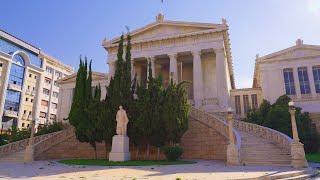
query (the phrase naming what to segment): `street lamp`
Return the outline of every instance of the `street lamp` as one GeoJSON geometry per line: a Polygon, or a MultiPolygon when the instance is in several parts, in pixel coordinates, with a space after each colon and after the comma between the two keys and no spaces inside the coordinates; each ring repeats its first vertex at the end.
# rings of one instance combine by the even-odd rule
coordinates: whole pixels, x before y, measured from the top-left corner
{"type": "Polygon", "coordinates": [[[288,104],[289,106],[289,110],[291,117],[292,131],[293,139],[295,142],[299,142],[299,138],[297,128],[295,115],[296,109],[294,105],[296,104],[292,101],[291,100],[288,104]]]}

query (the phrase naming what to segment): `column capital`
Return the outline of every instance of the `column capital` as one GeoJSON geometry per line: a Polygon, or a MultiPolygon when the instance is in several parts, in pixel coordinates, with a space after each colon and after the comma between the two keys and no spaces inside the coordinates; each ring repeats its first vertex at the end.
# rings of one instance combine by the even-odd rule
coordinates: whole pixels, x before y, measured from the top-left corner
{"type": "Polygon", "coordinates": [[[170,54],[166,54],[168,55],[170,59],[177,59],[178,53],[168,53],[170,54]]]}
{"type": "Polygon", "coordinates": [[[201,50],[193,50],[195,51],[191,51],[191,54],[194,56],[201,56],[202,53],[201,50]]]}

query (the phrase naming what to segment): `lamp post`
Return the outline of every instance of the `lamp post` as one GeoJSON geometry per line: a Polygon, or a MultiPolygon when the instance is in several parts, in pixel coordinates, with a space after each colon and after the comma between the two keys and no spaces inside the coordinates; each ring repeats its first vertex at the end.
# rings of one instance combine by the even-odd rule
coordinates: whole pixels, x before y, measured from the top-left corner
{"type": "Polygon", "coordinates": [[[234,137],[233,132],[233,120],[234,122],[233,116],[233,112],[232,108],[229,107],[227,110],[227,115],[228,131],[229,143],[227,147],[227,164],[230,165],[238,165],[240,164],[239,157],[239,152],[236,146],[234,137]]]}
{"type": "Polygon", "coordinates": [[[292,131],[293,141],[291,145],[291,152],[292,160],[291,165],[295,168],[299,168],[308,167],[308,164],[305,157],[304,145],[300,142],[297,128],[295,115],[296,109],[294,105],[295,105],[293,101],[291,101],[287,104],[289,105],[289,110],[291,118],[292,131]]]}
{"type": "Polygon", "coordinates": [[[28,144],[25,151],[24,158],[24,162],[26,163],[34,161],[34,141],[35,125],[35,120],[33,119],[31,123],[31,133],[28,144]]]}

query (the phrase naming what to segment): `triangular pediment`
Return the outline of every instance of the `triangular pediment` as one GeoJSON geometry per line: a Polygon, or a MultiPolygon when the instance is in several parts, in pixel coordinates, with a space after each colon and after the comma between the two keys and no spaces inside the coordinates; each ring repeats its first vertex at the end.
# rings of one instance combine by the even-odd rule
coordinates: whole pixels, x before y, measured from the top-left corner
{"type": "Polygon", "coordinates": [[[308,45],[301,45],[299,46],[294,46],[290,48],[280,51],[279,51],[263,57],[260,58],[266,60],[275,59],[285,59],[298,58],[302,57],[315,56],[320,55],[320,46],[308,45]]]}
{"type": "MultiPolygon", "coordinates": [[[[195,32],[199,32],[208,30],[212,30],[226,27],[222,24],[202,23],[185,22],[173,21],[165,21],[163,22],[157,22],[153,23],[131,32],[132,40],[132,41],[136,41],[152,39],[157,38],[165,38],[179,35],[183,35],[195,32]]],[[[111,44],[118,43],[119,39],[119,37],[111,40],[111,44]]]]}

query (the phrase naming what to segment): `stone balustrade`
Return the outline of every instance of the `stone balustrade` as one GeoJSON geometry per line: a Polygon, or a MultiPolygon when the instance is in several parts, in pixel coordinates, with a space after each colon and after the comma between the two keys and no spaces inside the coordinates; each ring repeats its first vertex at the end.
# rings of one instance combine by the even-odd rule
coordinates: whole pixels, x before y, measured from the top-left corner
{"type": "Polygon", "coordinates": [[[39,141],[39,142],[34,144],[34,156],[35,158],[43,152],[55,145],[75,135],[74,130],[74,129],[70,127],[66,129],[58,132],[49,137],[44,141],[39,141]]]}
{"type": "MultiPolygon", "coordinates": [[[[0,157],[2,157],[8,154],[10,154],[24,150],[28,144],[29,140],[29,138],[28,138],[26,139],[25,139],[11,143],[1,146],[0,147],[0,157]]],[[[61,133],[63,131],[57,131],[59,132],[55,132],[48,134],[37,136],[34,137],[34,144],[36,144],[49,138],[56,135],[57,134],[61,133]]]]}
{"type": "Polygon", "coordinates": [[[265,127],[255,124],[237,120],[234,121],[234,126],[237,130],[246,132],[247,133],[253,134],[264,139],[266,139],[277,144],[281,147],[289,152],[291,152],[291,145],[293,142],[292,138],[278,131],[265,127]]]}
{"type": "MultiPolygon", "coordinates": [[[[229,140],[228,131],[228,126],[227,122],[223,120],[219,117],[201,110],[194,107],[192,107],[191,110],[190,116],[195,119],[208,125],[216,130],[229,140]]],[[[241,137],[239,133],[238,133],[236,129],[233,129],[233,132],[234,138],[236,141],[236,145],[239,152],[241,145],[241,137]]]]}

